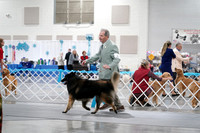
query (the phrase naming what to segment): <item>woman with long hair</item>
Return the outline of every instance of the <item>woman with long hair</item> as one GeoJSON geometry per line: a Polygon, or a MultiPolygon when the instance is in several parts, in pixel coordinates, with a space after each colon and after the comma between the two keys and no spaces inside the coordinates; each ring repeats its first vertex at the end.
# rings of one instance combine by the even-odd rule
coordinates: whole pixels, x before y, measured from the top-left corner
{"type": "Polygon", "coordinates": [[[73,70],[73,65],[77,63],[79,63],[79,55],[78,55],[76,50],[73,50],[71,55],[70,53],[69,61],[68,63],[69,67],[68,70],[73,70]]]}
{"type": "MultiPolygon", "coordinates": [[[[171,68],[172,64],[172,58],[176,58],[176,56],[172,49],[171,50],[172,43],[170,41],[166,41],[163,46],[161,53],[162,61],[161,59],[161,64],[160,68],[162,73],[167,72],[168,72],[172,75],[170,76],[173,76],[173,73],[171,68]]],[[[171,91],[172,95],[173,96],[177,96],[178,94],[173,90],[171,91]]],[[[170,83],[170,88],[173,89],[173,85],[174,84],[170,83]]],[[[166,96],[165,92],[164,94],[163,92],[163,96],[166,96]]]]}

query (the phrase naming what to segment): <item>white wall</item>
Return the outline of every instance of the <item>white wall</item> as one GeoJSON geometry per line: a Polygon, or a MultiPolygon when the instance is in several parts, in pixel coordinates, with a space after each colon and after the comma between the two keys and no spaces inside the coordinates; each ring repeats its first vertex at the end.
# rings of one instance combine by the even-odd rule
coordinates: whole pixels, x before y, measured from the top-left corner
{"type": "MultiPolygon", "coordinates": [[[[170,40],[171,42],[172,38],[172,30],[173,28],[178,29],[200,29],[200,0],[150,0],[149,3],[149,38],[148,49],[151,50],[160,50],[160,49],[163,45],[165,41],[170,40]]],[[[187,45],[183,46],[183,51],[186,51],[191,52],[196,50],[200,48],[200,46],[194,45],[187,45]]]]}
{"type": "MultiPolygon", "coordinates": [[[[94,25],[84,28],[78,28],[80,27],[73,28],[66,26],[58,24],[53,24],[54,20],[54,0],[0,0],[0,35],[28,35],[30,40],[35,40],[37,35],[52,35],[54,40],[56,39],[56,35],[73,35],[74,41],[78,35],[84,35],[90,33],[94,34],[94,39],[98,41],[98,35],[101,28],[105,28],[109,29],[111,34],[116,36],[116,43],[119,47],[120,41],[120,35],[138,35],[138,54],[121,54],[121,60],[120,65],[128,66],[131,70],[135,70],[138,66],[142,58],[146,58],[146,53],[148,38],[147,34],[148,32],[148,0],[95,0],[94,17],[94,25]],[[130,5],[130,24],[124,25],[111,25],[111,10],[112,5],[130,5]],[[40,18],[39,25],[34,26],[30,26],[24,25],[24,7],[40,7],[40,18]],[[11,18],[7,18],[6,15],[8,12],[11,16],[11,18]]],[[[80,26],[85,26],[84,24],[80,26]]]]}

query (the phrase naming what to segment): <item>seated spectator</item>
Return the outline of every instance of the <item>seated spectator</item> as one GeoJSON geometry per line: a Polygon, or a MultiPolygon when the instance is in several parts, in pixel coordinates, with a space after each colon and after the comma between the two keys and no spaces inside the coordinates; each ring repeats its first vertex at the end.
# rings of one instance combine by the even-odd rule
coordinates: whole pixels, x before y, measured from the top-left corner
{"type": "Polygon", "coordinates": [[[54,57],[51,62],[50,65],[57,65],[59,63],[56,61],[56,57],[54,57]]]}
{"type": "Polygon", "coordinates": [[[82,53],[81,60],[81,64],[82,62],[83,61],[85,60],[89,58],[88,57],[86,54],[86,51],[83,51],[82,53]]]}
{"type": "Polygon", "coordinates": [[[73,65],[75,64],[79,64],[79,57],[75,49],[74,51],[73,49],[72,54],[70,54],[68,65],[69,66],[68,70],[73,70],[73,65]]]}
{"type": "MultiPolygon", "coordinates": [[[[158,81],[162,81],[162,80],[164,81],[171,80],[173,79],[166,78],[162,78],[155,75],[150,69],[150,63],[146,60],[144,59],[141,63],[141,65],[138,70],[136,70],[132,77],[134,79],[135,83],[133,83],[132,90],[133,95],[130,96],[129,101],[130,104],[133,104],[135,100],[135,96],[137,99],[138,97],[140,102],[143,106],[146,102],[145,99],[145,95],[147,96],[151,93],[152,90],[149,88],[147,83],[149,80],[149,78],[157,79],[158,81]],[[145,94],[144,96],[143,92],[145,92],[145,94]],[[139,87],[137,86],[138,84],[139,86],[139,87]]],[[[151,106],[151,105],[147,103],[146,106],[151,106]]],[[[136,103],[140,105],[137,101],[136,103]]]]}

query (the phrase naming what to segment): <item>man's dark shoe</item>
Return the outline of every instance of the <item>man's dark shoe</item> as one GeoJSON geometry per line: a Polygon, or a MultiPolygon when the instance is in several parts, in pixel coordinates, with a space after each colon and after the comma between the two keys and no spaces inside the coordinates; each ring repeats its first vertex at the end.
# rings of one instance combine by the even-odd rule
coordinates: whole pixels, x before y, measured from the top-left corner
{"type": "Polygon", "coordinates": [[[103,110],[108,108],[111,107],[110,105],[106,104],[103,105],[103,106],[98,109],[103,110]]]}
{"type": "Polygon", "coordinates": [[[130,95],[129,100],[130,105],[134,105],[133,104],[135,100],[135,99],[132,95],[131,97],[130,95]]]}

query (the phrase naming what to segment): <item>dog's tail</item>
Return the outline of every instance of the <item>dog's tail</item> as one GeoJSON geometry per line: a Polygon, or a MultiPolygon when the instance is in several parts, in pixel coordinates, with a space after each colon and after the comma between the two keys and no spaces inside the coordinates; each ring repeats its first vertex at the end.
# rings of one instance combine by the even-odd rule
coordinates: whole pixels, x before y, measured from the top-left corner
{"type": "Polygon", "coordinates": [[[111,81],[113,85],[113,86],[116,93],[118,89],[116,88],[118,88],[118,84],[120,81],[120,74],[118,72],[114,72],[111,78],[111,81]]]}

